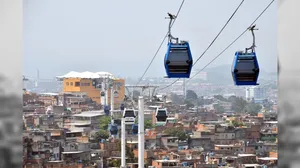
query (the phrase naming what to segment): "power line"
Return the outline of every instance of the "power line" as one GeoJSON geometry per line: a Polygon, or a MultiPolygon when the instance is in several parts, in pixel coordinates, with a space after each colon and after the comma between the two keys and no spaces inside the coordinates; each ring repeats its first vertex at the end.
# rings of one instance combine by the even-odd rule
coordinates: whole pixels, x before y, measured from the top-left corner
{"type": "Polygon", "coordinates": [[[245,31],[241,34],[233,41],[221,52],[212,60],[207,64],[199,71],[192,77],[186,82],[188,82],[201,72],[215,60],[220,56],[230,47],[241,37],[248,31],[248,28],[251,27],[262,15],[271,5],[275,0],[272,0],[267,6],[258,16],[251,24],[246,30],[243,30],[245,31]]]}
{"type": "MultiPolygon", "coordinates": [[[[136,85],[138,85],[141,81],[147,72],[153,62],[161,48],[165,41],[168,36],[168,33],[170,32],[167,32],[159,46],[152,59],[144,72],[142,76],[138,81],[136,85]]],[[[178,10],[175,18],[174,19],[173,23],[171,25],[171,29],[174,24],[180,12],[185,1],[186,0],[183,0],[178,10]]]]}
{"type": "Polygon", "coordinates": [[[232,14],[225,24],[222,28],[217,35],[206,49],[198,58],[193,65],[194,67],[195,65],[204,55],[216,40],[223,31],[228,24],[236,13],[243,3],[245,1],[243,0],[241,2],[232,14]]]}
{"type": "MultiPolygon", "coordinates": [[[[223,31],[228,24],[236,13],[241,6],[243,4],[244,0],[242,0],[240,4],[238,6],[234,11],[230,17],[222,28],[217,35],[212,41],[210,44],[201,55],[200,55],[192,66],[193,67],[204,55],[213,44],[219,36],[223,31]]],[[[162,88],[159,88],[159,90],[162,90],[171,86],[179,80],[179,78],[177,79],[172,83],[162,88]]]]}
{"type": "Polygon", "coordinates": [[[180,80],[180,78],[176,79],[175,81],[168,85],[162,88],[158,88],[157,90],[163,90],[171,86],[176,83],[176,82],[180,80]]]}

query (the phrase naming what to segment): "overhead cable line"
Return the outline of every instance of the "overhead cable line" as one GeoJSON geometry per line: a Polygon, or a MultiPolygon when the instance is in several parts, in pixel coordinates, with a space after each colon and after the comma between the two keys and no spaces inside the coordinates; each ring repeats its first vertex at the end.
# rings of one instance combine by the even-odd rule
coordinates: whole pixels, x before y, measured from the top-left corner
{"type": "MultiPolygon", "coordinates": [[[[149,64],[141,77],[141,79],[140,77],[136,85],[138,85],[142,80],[145,75],[153,62],[161,48],[165,41],[168,36],[169,32],[167,32],[158,48],[149,64]]],[[[171,28],[174,24],[180,12],[185,1],[186,0],[183,0],[177,12],[176,17],[175,17],[173,22],[171,26],[171,28]]]]}
{"type": "MultiPolygon", "coordinates": [[[[240,4],[238,6],[234,11],[230,17],[222,28],[217,35],[212,41],[202,54],[199,56],[193,65],[194,66],[204,55],[213,44],[219,36],[223,31],[228,24],[236,13],[241,6],[243,4],[244,0],[242,0],[240,4]]],[[[168,85],[162,88],[157,89],[159,90],[162,90],[171,86],[178,81],[179,81],[179,78],[175,80],[175,81],[168,85]]]]}
{"type": "Polygon", "coordinates": [[[193,65],[194,66],[204,55],[216,40],[223,31],[228,24],[236,13],[243,3],[245,1],[243,0],[241,2],[232,14],[225,24],[222,28],[217,35],[206,49],[198,58],[193,65]]]}
{"type": "MultiPolygon", "coordinates": [[[[230,47],[242,36],[248,31],[249,27],[250,27],[261,17],[264,13],[272,4],[275,0],[272,0],[267,6],[258,16],[251,24],[250,26],[232,42],[221,52],[212,60],[205,66],[199,71],[188,80],[187,83],[197,75],[201,72],[214,61],[220,56],[230,47]]],[[[178,79],[174,81],[174,82],[167,86],[160,89],[161,90],[165,89],[171,86],[176,82],[180,79],[178,79]]]]}
{"type": "Polygon", "coordinates": [[[249,30],[249,27],[252,27],[254,24],[264,13],[272,4],[275,0],[272,0],[267,6],[258,16],[250,25],[246,30],[245,30],[234,40],[224,49],[213,59],[207,64],[199,71],[194,75],[186,82],[189,82],[191,80],[197,75],[201,72],[208,66],[213,62],[220,56],[230,47],[241,37],[249,30]]]}

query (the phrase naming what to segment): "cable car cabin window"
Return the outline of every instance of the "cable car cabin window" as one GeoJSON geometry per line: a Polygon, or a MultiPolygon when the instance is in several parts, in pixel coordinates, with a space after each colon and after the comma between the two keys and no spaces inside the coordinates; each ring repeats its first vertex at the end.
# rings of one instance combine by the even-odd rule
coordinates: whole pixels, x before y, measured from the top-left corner
{"type": "Polygon", "coordinates": [[[125,111],[125,116],[123,117],[135,117],[135,115],[134,111],[125,111]]]}
{"type": "Polygon", "coordinates": [[[175,48],[171,49],[170,50],[168,58],[168,61],[170,61],[169,65],[168,63],[168,68],[170,73],[181,73],[185,74],[188,73],[190,66],[188,62],[187,62],[189,59],[189,54],[187,48],[183,48],[179,49],[179,48],[174,49],[175,48]]]}
{"type": "Polygon", "coordinates": [[[162,110],[160,110],[157,112],[157,116],[166,116],[166,111],[162,110]]]}
{"type": "Polygon", "coordinates": [[[168,59],[171,63],[176,62],[177,64],[177,62],[181,63],[182,61],[182,63],[187,65],[187,62],[185,61],[189,60],[188,50],[185,48],[183,49],[170,49],[170,51],[168,59]]]}
{"type": "Polygon", "coordinates": [[[121,125],[121,120],[117,119],[113,121],[115,122],[114,123],[117,125],[121,125]]]}
{"type": "Polygon", "coordinates": [[[241,81],[248,82],[253,82],[257,80],[258,75],[258,71],[256,72],[252,70],[257,69],[258,69],[255,64],[254,58],[250,58],[244,59],[246,58],[240,58],[239,60],[238,58],[236,65],[236,69],[239,71],[236,73],[236,77],[238,81],[243,82],[241,81]]]}
{"type": "Polygon", "coordinates": [[[257,68],[256,67],[254,61],[255,60],[238,60],[236,66],[237,71],[238,69],[238,73],[241,72],[245,72],[254,73],[253,69],[257,68]]]}

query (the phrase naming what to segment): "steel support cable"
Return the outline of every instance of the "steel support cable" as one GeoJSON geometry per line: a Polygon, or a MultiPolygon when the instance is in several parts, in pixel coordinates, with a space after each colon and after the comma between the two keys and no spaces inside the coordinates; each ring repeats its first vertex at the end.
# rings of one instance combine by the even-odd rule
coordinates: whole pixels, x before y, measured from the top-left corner
{"type": "MultiPolygon", "coordinates": [[[[272,0],[266,7],[258,16],[245,31],[241,34],[233,41],[212,60],[199,71],[186,82],[187,83],[197,75],[201,72],[214,61],[220,56],[230,47],[242,36],[247,32],[249,27],[250,27],[261,17],[268,8],[272,5],[275,0],[272,0]]],[[[171,86],[176,82],[180,79],[175,80],[173,83],[172,83],[168,85],[167,86],[160,89],[161,90],[165,89],[171,86]]]]}
{"type": "MultiPolygon", "coordinates": [[[[154,55],[152,59],[146,69],[141,77],[138,81],[136,85],[138,85],[141,81],[147,72],[153,62],[161,48],[165,41],[168,36],[168,33],[170,32],[167,32],[159,46],[154,55]]],[[[183,0],[176,14],[176,17],[175,17],[173,22],[171,26],[171,28],[174,24],[182,8],[185,1],[186,0],[183,0]]]]}
{"type": "Polygon", "coordinates": [[[201,72],[214,61],[220,56],[230,47],[241,37],[250,29],[248,28],[254,25],[254,24],[264,13],[272,4],[275,0],[272,0],[267,6],[250,25],[246,30],[245,30],[234,40],[224,49],[212,60],[207,64],[199,71],[187,81],[187,83],[197,75],[201,72]]]}
{"type": "Polygon", "coordinates": [[[243,0],[241,2],[232,14],[225,24],[222,28],[217,35],[206,49],[198,58],[193,65],[194,66],[204,55],[216,40],[223,31],[234,16],[243,3],[245,1],[243,0]]]}
{"type": "MultiPolygon", "coordinates": [[[[219,36],[223,31],[234,16],[243,3],[245,1],[243,0],[242,0],[238,6],[234,11],[230,17],[222,28],[216,36],[205,50],[197,59],[194,63],[193,66],[201,59],[208,50],[213,44],[217,39],[219,36]]],[[[175,81],[168,85],[162,88],[157,89],[159,90],[162,90],[171,86],[178,81],[179,81],[180,78],[176,79],[175,81]]]]}

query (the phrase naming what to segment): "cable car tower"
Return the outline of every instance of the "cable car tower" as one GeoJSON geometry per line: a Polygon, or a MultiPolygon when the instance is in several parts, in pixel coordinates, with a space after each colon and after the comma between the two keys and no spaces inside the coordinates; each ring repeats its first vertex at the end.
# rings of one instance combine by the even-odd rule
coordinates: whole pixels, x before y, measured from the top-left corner
{"type": "Polygon", "coordinates": [[[257,25],[254,25],[249,28],[250,32],[251,31],[253,38],[253,42],[251,47],[245,49],[245,52],[241,51],[237,51],[235,54],[234,61],[232,67],[232,74],[234,82],[234,84],[238,86],[249,85],[258,85],[257,80],[258,80],[259,72],[259,66],[255,50],[256,45],[255,44],[255,39],[254,30],[259,30],[254,28],[257,25]]]}
{"type": "Polygon", "coordinates": [[[190,49],[189,43],[186,41],[180,41],[179,43],[179,38],[176,38],[172,36],[171,32],[171,28],[173,24],[176,17],[176,16],[169,13],[167,14],[170,16],[165,19],[170,19],[168,33],[168,47],[167,52],[165,56],[164,62],[165,68],[167,74],[167,78],[189,78],[190,76],[191,71],[193,63],[192,55],[190,49]]]}

